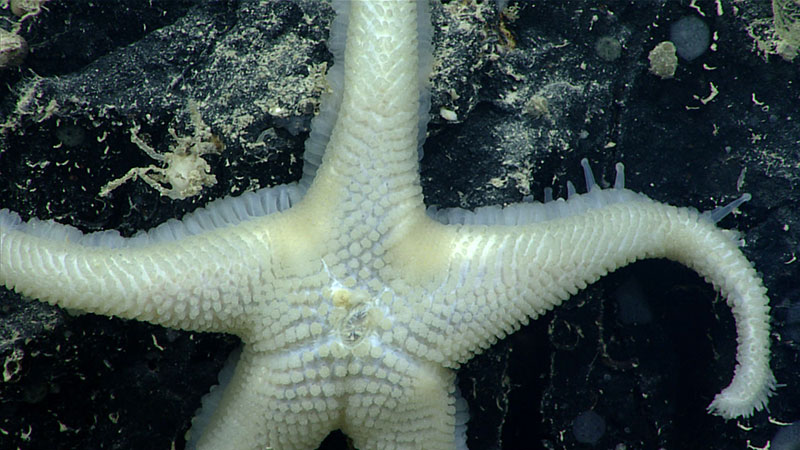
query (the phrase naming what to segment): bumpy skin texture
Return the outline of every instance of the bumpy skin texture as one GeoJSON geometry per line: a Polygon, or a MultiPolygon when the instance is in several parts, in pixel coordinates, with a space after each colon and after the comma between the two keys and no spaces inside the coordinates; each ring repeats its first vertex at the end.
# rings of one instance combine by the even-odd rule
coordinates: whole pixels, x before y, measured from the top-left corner
{"type": "Polygon", "coordinates": [[[694,268],[727,296],[737,322],[739,346],[734,380],[709,408],[726,418],[748,415],[764,406],[774,381],[769,368],[768,298],[756,273],[729,237],[695,212],[658,203],[634,194],[626,202],[612,202],[552,220],[518,225],[444,225],[425,215],[417,164],[418,108],[417,2],[402,1],[364,2],[351,2],[346,48],[344,96],[322,163],[302,201],[289,210],[166,243],[134,248],[89,247],[27,231],[9,212],[0,212],[0,283],[27,296],[65,307],[191,330],[224,332],[240,336],[245,346],[230,385],[198,444],[198,449],[313,448],[332,430],[341,428],[360,449],[416,448],[445,449],[454,448],[454,367],[610,271],[641,258],[668,257],[694,268]]]}

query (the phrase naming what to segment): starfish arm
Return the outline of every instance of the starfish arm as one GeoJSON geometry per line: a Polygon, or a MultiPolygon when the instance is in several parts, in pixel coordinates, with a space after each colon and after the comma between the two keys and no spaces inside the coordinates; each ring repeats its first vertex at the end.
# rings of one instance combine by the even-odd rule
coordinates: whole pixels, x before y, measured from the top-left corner
{"type": "MultiPolygon", "coordinates": [[[[220,402],[207,426],[200,431],[200,436],[190,436],[187,448],[222,450],[241,450],[269,448],[306,450],[317,447],[329,432],[339,427],[340,400],[333,396],[335,388],[332,382],[323,382],[321,371],[302,367],[292,354],[269,354],[253,351],[245,346],[236,367],[233,377],[223,393],[220,402]]],[[[193,428],[190,433],[194,435],[198,431],[193,428]]]]}
{"type": "Polygon", "coordinates": [[[695,270],[727,297],[735,318],[738,336],[737,365],[733,381],[709,406],[709,410],[726,418],[748,416],[764,407],[775,382],[769,366],[769,307],[765,289],[755,271],[728,233],[719,229],[707,218],[692,210],[657,203],[644,196],[631,193],[637,198],[589,209],[583,213],[543,222],[517,226],[460,226],[456,228],[447,280],[440,289],[450,292],[458,299],[449,314],[457,330],[447,339],[451,346],[446,358],[457,364],[515,330],[523,323],[544,313],[609,272],[642,258],[666,258],[677,261],[695,270]]]}
{"type": "MultiPolygon", "coordinates": [[[[366,212],[391,228],[400,227],[409,212],[423,207],[422,191],[419,182],[418,148],[427,118],[422,108],[428,107],[427,83],[430,55],[430,42],[429,34],[420,37],[419,29],[430,29],[427,1],[405,0],[386,1],[338,1],[333,4],[337,11],[337,18],[331,31],[336,60],[329,77],[330,83],[342,91],[341,95],[324,103],[323,112],[336,108],[336,114],[323,114],[315,120],[314,129],[305,154],[304,176],[300,184],[305,185],[313,178],[306,198],[319,209],[335,203],[341,211],[355,207],[366,212]]],[[[368,225],[376,227],[377,223],[373,221],[368,225]]]]}
{"type": "Polygon", "coordinates": [[[225,388],[218,405],[206,426],[194,423],[188,438],[187,449],[235,450],[272,448],[304,450],[317,447],[331,430],[341,428],[360,450],[401,448],[452,449],[455,444],[455,418],[454,373],[436,364],[422,362],[406,363],[398,359],[392,369],[382,368],[369,375],[365,373],[344,377],[336,375],[338,366],[347,374],[346,366],[359,363],[323,358],[301,363],[299,353],[271,354],[255,351],[245,346],[232,378],[225,388]]]}
{"type": "MultiPolygon", "coordinates": [[[[50,221],[22,223],[16,214],[3,209],[0,213],[0,284],[25,296],[70,309],[149,322],[176,328],[237,333],[244,322],[243,308],[253,295],[252,287],[259,278],[263,286],[270,270],[264,270],[263,263],[253,264],[252,251],[259,248],[268,254],[265,233],[259,233],[253,226],[256,220],[158,244],[115,248],[83,242],[79,231],[50,221]]],[[[117,235],[112,241],[123,241],[117,235]]]]}
{"type": "MultiPolygon", "coordinates": [[[[396,365],[389,377],[398,377],[385,391],[382,385],[378,390],[378,395],[370,395],[369,391],[349,396],[347,400],[347,412],[342,430],[354,440],[355,447],[361,450],[400,449],[452,450],[456,445],[455,373],[434,363],[416,361],[404,366],[396,365]]],[[[348,386],[369,385],[365,378],[349,380],[348,386]]],[[[379,384],[385,384],[385,380],[378,380],[379,384]]]]}

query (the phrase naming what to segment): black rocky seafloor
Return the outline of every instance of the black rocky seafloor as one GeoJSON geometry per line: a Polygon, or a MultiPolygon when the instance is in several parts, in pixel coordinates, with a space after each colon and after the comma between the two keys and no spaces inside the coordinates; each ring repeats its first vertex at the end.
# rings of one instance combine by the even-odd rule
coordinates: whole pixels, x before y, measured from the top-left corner
{"type": "MultiPolygon", "coordinates": [[[[725,300],[691,270],[665,261],[640,261],[606,277],[466,364],[459,372],[460,389],[471,407],[467,444],[473,449],[685,448],[722,449],[763,448],[784,426],[800,420],[800,112],[800,56],[791,63],[772,53],[770,1],[509,1],[500,15],[494,1],[433,1],[435,56],[431,123],[421,165],[424,194],[429,205],[469,207],[517,202],[550,186],[563,196],[567,179],[582,187],[581,158],[588,158],[601,185],[613,182],[615,162],[625,163],[628,187],[663,202],[709,210],[749,192],[754,199],[719,225],[740,230],[745,252],[765,279],[773,305],[772,366],[780,385],[767,411],[748,419],[724,421],[704,409],[732,377],[736,342],[733,320],[725,300]],[[690,61],[680,59],[674,79],[662,79],[648,72],[648,52],[670,36],[671,25],[690,15],[699,40],[708,26],[710,48],[690,61]]],[[[20,31],[32,50],[21,66],[0,71],[0,205],[28,217],[53,218],[88,232],[115,228],[128,235],[187,213],[218,197],[299,179],[303,147],[331,59],[325,44],[332,11],[326,2],[310,0],[50,0],[41,14],[25,20],[20,31]],[[164,198],[142,181],[129,181],[103,199],[97,194],[108,181],[155,162],[130,141],[130,128],[139,124],[141,137],[162,153],[172,144],[169,128],[184,136],[192,133],[187,111],[192,100],[225,149],[220,154],[206,156],[218,183],[186,201],[164,198]]],[[[194,412],[237,340],[228,336],[181,332],[141,323],[65,312],[0,289],[0,448],[180,449],[194,412]]],[[[346,438],[334,433],[321,448],[348,448],[346,438]]],[[[0,26],[9,30],[17,18],[0,9],[0,26]]]]}

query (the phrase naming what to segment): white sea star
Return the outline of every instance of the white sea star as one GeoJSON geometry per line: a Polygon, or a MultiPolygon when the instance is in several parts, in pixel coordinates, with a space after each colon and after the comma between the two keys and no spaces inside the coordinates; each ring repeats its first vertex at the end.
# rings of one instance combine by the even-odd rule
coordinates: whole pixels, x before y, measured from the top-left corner
{"type": "Polygon", "coordinates": [[[752,268],[728,237],[694,212],[661,205],[623,189],[595,190],[568,203],[525,205],[478,215],[478,222],[510,224],[496,227],[441,225],[425,216],[416,164],[418,108],[414,2],[352,3],[342,107],[318,172],[312,151],[307,160],[309,170],[299,186],[275,189],[241,199],[254,210],[195,214],[184,226],[166,226],[147,237],[128,243],[109,237],[95,239],[125,248],[81,248],[93,239],[37,222],[23,224],[9,211],[0,215],[0,281],[26,295],[68,307],[188,329],[237,333],[245,343],[244,355],[217,415],[200,443],[201,448],[248,448],[266,444],[282,448],[307,448],[317,444],[331,429],[342,428],[362,448],[418,447],[447,449],[453,445],[453,368],[532,317],[539,315],[600,276],[639,257],[667,256],[694,267],[730,298],[739,327],[741,365],[732,384],[712,405],[724,417],[746,415],[762,407],[773,381],[768,368],[768,332],[766,294],[752,268]],[[280,213],[274,213],[275,192],[296,205],[280,213]],[[163,235],[173,229],[192,236],[167,242],[163,235]],[[230,224],[222,228],[205,222],[219,219],[230,224]]]}

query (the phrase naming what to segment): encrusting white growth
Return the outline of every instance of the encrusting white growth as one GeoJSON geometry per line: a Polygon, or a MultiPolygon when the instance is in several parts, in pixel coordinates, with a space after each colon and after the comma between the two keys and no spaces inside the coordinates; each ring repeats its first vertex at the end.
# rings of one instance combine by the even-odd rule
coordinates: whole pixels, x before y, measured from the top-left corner
{"type": "MultiPolygon", "coordinates": [[[[347,27],[339,84],[343,90],[327,119],[336,124],[321,133],[329,138],[323,154],[309,147],[310,166],[301,182],[217,202],[181,221],[172,221],[128,241],[110,232],[83,236],[73,228],[36,220],[24,224],[15,213],[0,209],[0,283],[24,295],[67,308],[146,321],[175,328],[232,333],[241,337],[244,347],[233,374],[205,428],[191,431],[198,449],[315,448],[331,430],[342,429],[360,450],[402,448],[453,449],[462,431],[452,369],[609,272],[642,258],[665,257],[692,267],[726,296],[735,318],[738,336],[737,365],[732,384],[716,397],[708,410],[729,419],[762,410],[775,383],[769,367],[769,307],[764,286],[731,237],[712,223],[728,210],[706,214],[662,204],[625,189],[621,164],[614,189],[600,189],[584,161],[588,193],[579,196],[571,185],[569,199],[552,200],[468,212],[459,210],[425,211],[417,163],[420,119],[420,53],[430,46],[418,43],[418,17],[428,21],[425,1],[337,2],[338,23],[347,27]]],[[[334,30],[333,40],[341,40],[345,30],[334,30]]]]}

